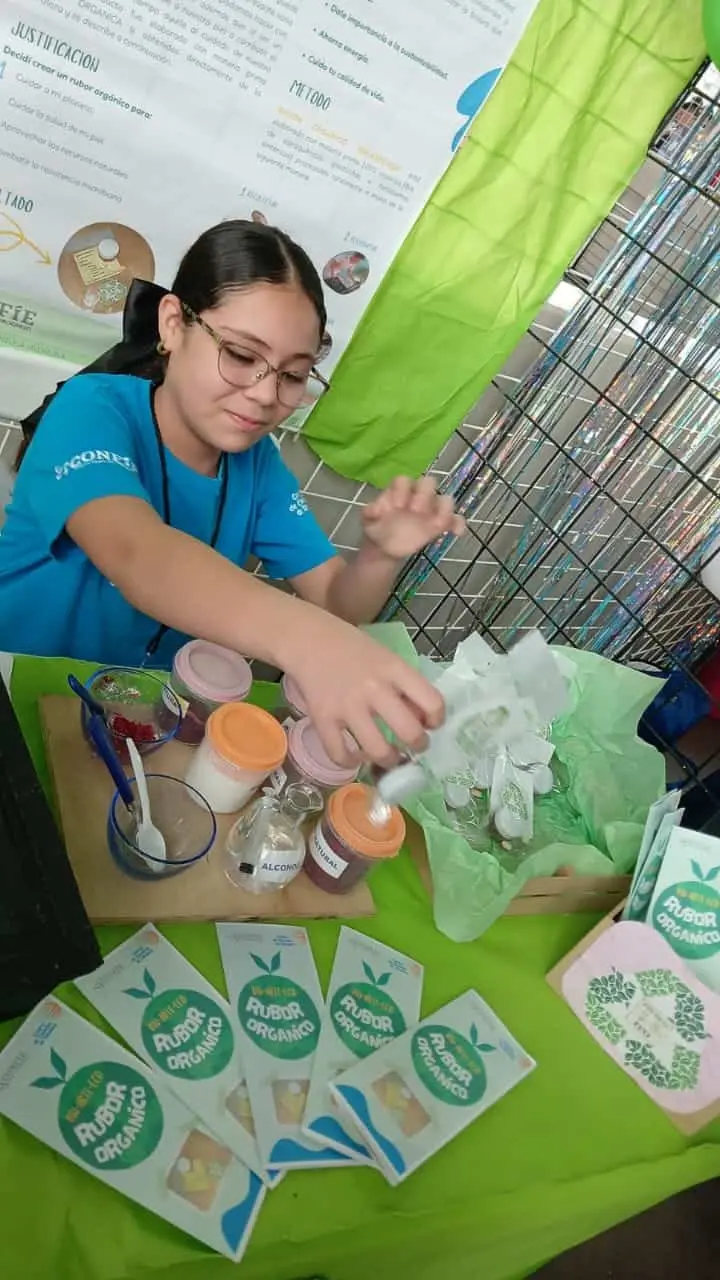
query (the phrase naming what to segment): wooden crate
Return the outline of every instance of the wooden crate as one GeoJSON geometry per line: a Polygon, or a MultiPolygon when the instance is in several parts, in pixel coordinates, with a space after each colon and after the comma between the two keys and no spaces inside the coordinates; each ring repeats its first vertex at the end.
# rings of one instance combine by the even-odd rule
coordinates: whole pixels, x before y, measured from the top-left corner
{"type": "MultiPolygon", "coordinates": [[[[612,911],[624,900],[629,891],[631,877],[626,875],[603,876],[578,874],[569,869],[553,876],[535,878],[528,881],[505,910],[506,915],[561,914],[589,912],[604,913],[612,911]]],[[[432,898],[433,892],[432,878],[422,829],[413,819],[407,817],[407,843],[424,885],[432,898]]]]}

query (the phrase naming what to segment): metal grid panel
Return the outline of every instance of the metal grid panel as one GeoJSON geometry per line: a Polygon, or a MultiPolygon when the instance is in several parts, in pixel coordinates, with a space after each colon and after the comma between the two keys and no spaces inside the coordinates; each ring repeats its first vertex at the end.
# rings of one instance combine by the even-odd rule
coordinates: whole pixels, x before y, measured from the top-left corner
{"type": "Polygon", "coordinates": [[[711,67],[661,127],[640,188],[653,176],[653,189],[626,218],[632,200],[625,198],[567,272],[566,280],[577,292],[577,304],[554,337],[533,326],[538,358],[515,385],[496,379],[500,403],[484,424],[465,424],[457,434],[466,449],[445,483],[468,517],[468,534],[461,541],[440,543],[407,567],[387,614],[405,619],[426,651],[446,657],[467,632],[479,626],[503,646],[526,627],[540,626],[546,636],[621,656],[647,644],[652,620],[666,615],[661,653],[689,643],[694,657],[715,638],[720,627],[716,601],[697,586],[692,619],[676,611],[676,631],[667,633],[668,604],[691,581],[719,523],[716,498],[720,460],[720,355],[718,178],[720,174],[720,76],[711,67]],[[596,271],[597,248],[609,239],[612,246],[596,271]]]}

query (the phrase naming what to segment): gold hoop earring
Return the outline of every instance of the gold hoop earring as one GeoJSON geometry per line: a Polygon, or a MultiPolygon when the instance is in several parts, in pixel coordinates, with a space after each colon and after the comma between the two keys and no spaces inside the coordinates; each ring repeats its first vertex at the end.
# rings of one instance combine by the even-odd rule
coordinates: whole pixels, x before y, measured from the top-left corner
{"type": "Polygon", "coordinates": [[[162,357],[166,356],[170,353],[162,340],[157,343],[156,350],[157,354],[162,357]]]}

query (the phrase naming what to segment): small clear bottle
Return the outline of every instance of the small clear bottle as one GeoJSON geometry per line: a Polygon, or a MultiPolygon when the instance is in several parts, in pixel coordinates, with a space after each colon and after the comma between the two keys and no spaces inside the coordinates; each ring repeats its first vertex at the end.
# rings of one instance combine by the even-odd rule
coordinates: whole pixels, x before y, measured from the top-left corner
{"type": "Polygon", "coordinates": [[[324,798],[317,789],[309,785],[298,783],[290,785],[282,796],[265,795],[254,801],[230,829],[225,846],[224,867],[227,878],[237,887],[254,893],[277,892],[291,882],[302,868],[306,851],[306,843],[303,825],[308,818],[322,811],[324,798]]]}

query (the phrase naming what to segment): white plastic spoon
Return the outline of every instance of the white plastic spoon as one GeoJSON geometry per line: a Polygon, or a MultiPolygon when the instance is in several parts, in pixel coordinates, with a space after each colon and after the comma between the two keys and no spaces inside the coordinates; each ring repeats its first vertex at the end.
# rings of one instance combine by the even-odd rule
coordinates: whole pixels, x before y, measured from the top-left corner
{"type": "Polygon", "coordinates": [[[141,756],[134,741],[127,737],[126,742],[139,797],[140,818],[135,835],[137,845],[142,854],[146,855],[145,860],[148,866],[157,874],[163,874],[162,863],[167,861],[165,840],[161,832],[152,822],[148,789],[141,756]]]}

